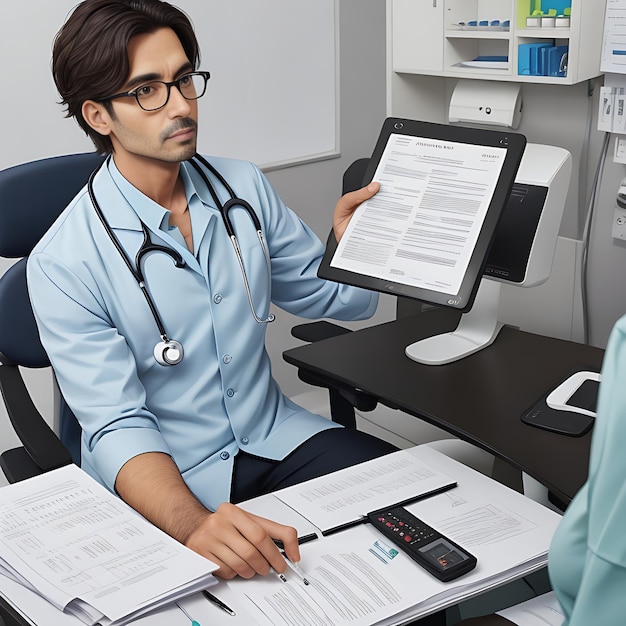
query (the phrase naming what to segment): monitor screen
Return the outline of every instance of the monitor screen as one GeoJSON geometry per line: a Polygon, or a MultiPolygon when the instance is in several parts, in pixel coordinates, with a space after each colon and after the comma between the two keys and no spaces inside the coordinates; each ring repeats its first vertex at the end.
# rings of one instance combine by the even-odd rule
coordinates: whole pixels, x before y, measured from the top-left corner
{"type": "Polygon", "coordinates": [[[466,311],[471,308],[499,220],[512,188],[526,142],[522,135],[500,131],[473,129],[389,117],[384,124],[365,175],[365,181],[376,180],[382,185],[380,191],[358,208],[339,244],[331,234],[319,272],[320,277],[466,311]]]}

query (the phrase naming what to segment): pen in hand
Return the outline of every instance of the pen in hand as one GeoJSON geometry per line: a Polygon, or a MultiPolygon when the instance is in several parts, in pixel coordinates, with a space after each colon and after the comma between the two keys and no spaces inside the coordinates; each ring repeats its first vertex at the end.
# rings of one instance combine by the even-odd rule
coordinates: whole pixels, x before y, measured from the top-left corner
{"type": "MultiPolygon", "coordinates": [[[[298,564],[290,560],[286,555],[283,549],[279,549],[280,553],[284,558],[287,565],[303,582],[305,585],[309,585],[310,583],[303,571],[298,564]]],[[[287,581],[284,575],[280,575],[281,580],[287,581]]]]}
{"type": "Polygon", "coordinates": [[[283,574],[276,571],[272,568],[271,571],[273,573],[283,582],[286,583],[287,581],[286,577],[283,574]]]}
{"type": "Polygon", "coordinates": [[[236,615],[235,611],[232,609],[225,603],[207,590],[202,590],[202,593],[206,599],[227,613],[232,616],[236,615]]]}
{"type": "Polygon", "coordinates": [[[305,585],[309,585],[310,581],[306,577],[303,571],[298,564],[293,562],[289,558],[285,557],[286,562],[289,568],[293,571],[298,575],[305,585]]]}

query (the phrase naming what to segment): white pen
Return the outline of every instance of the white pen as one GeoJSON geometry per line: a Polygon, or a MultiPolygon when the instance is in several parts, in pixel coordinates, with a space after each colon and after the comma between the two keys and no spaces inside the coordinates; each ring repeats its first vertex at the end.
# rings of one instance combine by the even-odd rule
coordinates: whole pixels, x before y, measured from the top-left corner
{"type": "Polygon", "coordinates": [[[287,582],[287,578],[284,575],[284,574],[277,572],[272,568],[271,570],[281,581],[286,583],[287,582]]]}
{"type": "Polygon", "coordinates": [[[293,570],[301,579],[305,585],[309,585],[310,583],[303,571],[297,563],[293,562],[286,557],[285,558],[286,562],[289,568],[293,570]]]}
{"type": "Polygon", "coordinates": [[[297,574],[301,579],[305,585],[309,585],[310,583],[303,571],[297,563],[290,560],[286,555],[285,551],[281,548],[279,548],[280,553],[284,558],[289,568],[297,574]]]}

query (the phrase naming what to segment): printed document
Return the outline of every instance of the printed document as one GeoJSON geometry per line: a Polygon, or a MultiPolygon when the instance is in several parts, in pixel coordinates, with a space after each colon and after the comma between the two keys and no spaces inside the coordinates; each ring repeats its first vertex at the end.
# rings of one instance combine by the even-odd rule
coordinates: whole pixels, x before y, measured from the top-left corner
{"type": "MultiPolygon", "coordinates": [[[[405,506],[409,510],[475,555],[479,561],[476,570],[445,584],[429,574],[366,523],[301,545],[300,569],[310,583],[306,586],[297,574],[288,569],[285,584],[275,576],[256,578],[254,584],[241,580],[221,582],[212,590],[251,623],[269,626],[284,626],[286,615],[293,626],[385,625],[406,622],[439,610],[520,577],[545,566],[551,538],[560,520],[560,515],[427,446],[419,446],[403,452],[434,472],[455,475],[458,487],[405,506]]],[[[198,621],[211,610],[212,624],[238,624],[232,617],[221,615],[217,609],[195,604],[195,616],[198,621]]],[[[269,501],[266,514],[275,508],[269,501]]],[[[327,480],[332,483],[334,475],[328,475],[327,480]]]]}
{"type": "MultiPolygon", "coordinates": [[[[300,573],[289,567],[285,572],[286,583],[274,574],[249,580],[238,579],[217,582],[210,591],[235,612],[233,617],[197,592],[177,601],[199,624],[215,626],[284,626],[287,618],[292,626],[389,626],[410,621],[452,605],[544,567],[551,538],[561,518],[555,512],[427,446],[423,445],[378,459],[373,480],[387,466],[384,459],[413,459],[405,467],[407,477],[418,468],[427,468],[435,476],[453,476],[458,486],[405,506],[417,516],[477,556],[478,566],[466,575],[446,583],[437,580],[368,524],[360,524],[325,537],[318,529],[317,538],[300,545],[300,573]]],[[[62,614],[27,587],[0,576],[0,593],[6,597],[36,624],[79,626],[74,616],[62,614]]],[[[295,511],[278,498],[283,492],[275,492],[254,500],[254,513],[291,525],[308,532],[316,527],[308,519],[305,526],[294,519],[295,511]]],[[[171,603],[133,621],[138,626],[170,626],[189,622],[178,605],[171,603]]],[[[555,618],[545,624],[560,624],[545,595],[539,604],[528,608],[528,621],[538,614],[555,618]]],[[[322,477],[331,488],[343,471],[322,477]]],[[[342,496],[329,489],[327,502],[339,502],[342,496]]],[[[4,497],[5,488],[0,490],[1,506],[11,499],[4,497]]],[[[42,504],[55,495],[43,493],[42,504]]],[[[340,493],[348,499],[352,487],[340,493]]],[[[523,626],[534,626],[536,622],[526,621],[523,626]]],[[[355,511],[365,510],[360,502],[355,511]]],[[[356,471],[352,479],[362,475],[356,471]]],[[[368,492],[361,484],[361,492],[368,492]]]]}
{"type": "Polygon", "coordinates": [[[606,6],[604,32],[601,59],[601,71],[609,73],[617,73],[622,74],[626,73],[626,22],[624,19],[626,12],[626,0],[607,0],[606,6]]]}
{"type": "Polygon", "coordinates": [[[281,490],[273,495],[325,533],[365,519],[367,513],[390,505],[417,499],[455,486],[457,481],[406,450],[402,450],[281,490]]]}
{"type": "Polygon", "coordinates": [[[391,134],[373,179],[381,184],[380,191],[358,208],[340,242],[330,264],[333,267],[388,281],[449,294],[458,294],[491,201],[507,152],[505,148],[483,146],[396,134],[391,134]]]}
{"type": "Polygon", "coordinates": [[[508,619],[518,626],[561,626],[564,620],[564,616],[556,595],[553,591],[531,599],[519,604],[498,612],[498,614],[508,619]]]}
{"type": "Polygon", "coordinates": [[[123,502],[73,464],[0,489],[0,506],[3,512],[0,522],[0,573],[39,594],[59,610],[73,614],[86,624],[122,624],[146,611],[215,583],[212,573],[217,566],[179,543],[149,523],[123,502]]]}

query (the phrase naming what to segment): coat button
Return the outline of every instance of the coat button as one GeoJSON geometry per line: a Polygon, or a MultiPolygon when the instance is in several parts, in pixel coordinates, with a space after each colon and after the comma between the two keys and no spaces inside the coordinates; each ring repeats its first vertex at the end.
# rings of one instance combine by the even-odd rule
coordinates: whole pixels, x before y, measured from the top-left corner
{"type": "Polygon", "coordinates": [[[229,364],[232,360],[232,356],[228,354],[227,354],[223,356],[223,361],[225,364],[229,364]]]}
{"type": "Polygon", "coordinates": [[[235,391],[234,390],[229,388],[226,392],[226,395],[231,398],[235,395],[235,391]]]}
{"type": "Polygon", "coordinates": [[[222,295],[218,294],[216,294],[213,298],[214,303],[217,304],[221,303],[222,299],[222,295]]]}

